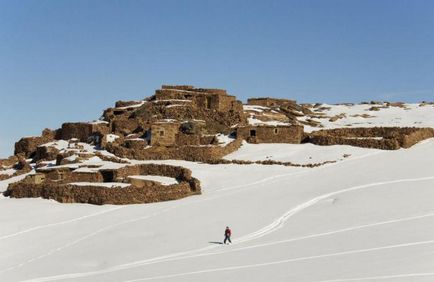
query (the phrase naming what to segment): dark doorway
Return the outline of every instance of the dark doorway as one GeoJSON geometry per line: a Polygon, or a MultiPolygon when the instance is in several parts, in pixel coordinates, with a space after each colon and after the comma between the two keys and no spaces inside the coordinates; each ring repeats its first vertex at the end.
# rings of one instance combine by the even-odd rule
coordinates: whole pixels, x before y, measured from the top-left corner
{"type": "Polygon", "coordinates": [[[250,130],[250,137],[256,137],[256,130],[250,130]]]}
{"type": "Polygon", "coordinates": [[[206,97],[206,107],[207,109],[211,109],[211,105],[212,101],[211,97],[206,97]]]}
{"type": "Polygon", "coordinates": [[[100,174],[101,173],[103,178],[103,182],[113,182],[114,180],[114,174],[113,170],[100,170],[100,174]]]}

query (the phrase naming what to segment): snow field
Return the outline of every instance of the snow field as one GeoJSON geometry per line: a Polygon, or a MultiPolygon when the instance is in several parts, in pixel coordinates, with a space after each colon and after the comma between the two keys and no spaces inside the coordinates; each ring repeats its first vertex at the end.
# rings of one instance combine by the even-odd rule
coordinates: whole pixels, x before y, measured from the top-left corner
{"type": "MultiPolygon", "coordinates": [[[[277,166],[245,165],[210,165],[178,161],[163,161],[188,167],[202,183],[203,194],[178,201],[142,205],[120,206],[97,206],[59,203],[40,199],[17,199],[1,198],[0,203],[0,267],[0,281],[244,281],[288,281],[432,281],[434,270],[434,171],[434,140],[428,140],[410,149],[391,152],[354,148],[348,149],[351,156],[336,163],[312,169],[277,166]],[[227,224],[233,229],[233,245],[225,246],[213,243],[223,240],[223,230],[227,224]]],[[[288,161],[304,161],[309,154],[318,160],[320,151],[307,147],[301,149],[275,146],[252,145],[251,153],[240,151],[247,158],[257,158],[255,152],[267,157],[272,151],[287,152],[288,161]]],[[[338,157],[339,148],[319,147],[329,151],[324,158],[338,157]]]]}

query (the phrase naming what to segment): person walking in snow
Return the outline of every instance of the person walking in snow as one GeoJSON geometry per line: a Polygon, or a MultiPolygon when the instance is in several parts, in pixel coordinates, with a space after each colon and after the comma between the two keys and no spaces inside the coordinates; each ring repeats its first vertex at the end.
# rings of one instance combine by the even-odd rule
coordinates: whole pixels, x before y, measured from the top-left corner
{"type": "Polygon", "coordinates": [[[225,245],[227,241],[230,243],[232,243],[230,237],[231,237],[231,233],[232,233],[230,228],[227,226],[225,230],[225,235],[224,233],[225,239],[224,238],[224,243],[225,245]]]}

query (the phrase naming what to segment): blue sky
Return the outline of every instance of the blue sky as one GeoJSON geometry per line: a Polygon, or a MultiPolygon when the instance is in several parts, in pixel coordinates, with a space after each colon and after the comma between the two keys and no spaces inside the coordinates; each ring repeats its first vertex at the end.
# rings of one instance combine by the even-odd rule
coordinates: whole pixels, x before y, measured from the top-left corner
{"type": "Polygon", "coordinates": [[[97,119],[104,109],[114,104],[116,100],[140,99],[151,94],[162,84],[192,84],[197,86],[224,88],[244,101],[248,97],[269,96],[295,99],[301,102],[358,102],[364,100],[420,101],[434,99],[434,0],[371,0],[227,1],[223,0],[169,1],[114,1],[64,0],[6,1],[0,0],[0,157],[12,154],[14,141],[22,136],[38,135],[44,127],[57,128],[65,121],[84,121],[97,119]]]}

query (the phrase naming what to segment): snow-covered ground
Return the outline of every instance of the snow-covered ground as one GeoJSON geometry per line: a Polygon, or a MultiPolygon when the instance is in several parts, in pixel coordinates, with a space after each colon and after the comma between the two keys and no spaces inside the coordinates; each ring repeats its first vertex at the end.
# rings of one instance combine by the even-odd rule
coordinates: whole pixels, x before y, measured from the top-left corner
{"type": "MultiPolygon", "coordinates": [[[[342,146],[320,147],[309,145],[246,145],[227,158],[256,160],[267,158],[297,162],[316,162],[324,160],[340,160],[335,163],[315,168],[299,168],[274,165],[212,165],[180,161],[158,161],[189,167],[202,184],[203,194],[176,201],[138,205],[116,206],[106,205],[64,204],[42,199],[11,199],[0,196],[0,281],[430,281],[434,281],[434,139],[430,139],[409,149],[383,151],[342,146]],[[220,245],[226,225],[233,230],[233,245],[220,245]],[[342,158],[342,154],[351,154],[346,158],[342,158]]],[[[6,190],[7,183],[25,177],[20,176],[0,183],[0,190],[6,190]]]]}
{"type": "MultiPolygon", "coordinates": [[[[386,126],[390,127],[394,126],[401,127],[434,127],[434,105],[430,104],[421,106],[420,104],[403,104],[403,107],[389,106],[391,107],[383,108],[385,104],[378,105],[368,104],[344,105],[335,105],[323,104],[320,106],[324,109],[314,113],[323,113],[326,118],[313,118],[314,121],[320,122],[323,128],[305,126],[305,131],[309,132],[313,130],[348,127],[365,127],[386,126]],[[330,117],[345,114],[343,117],[335,121],[329,121],[330,117]],[[379,111],[370,111],[371,107],[378,107],[379,111]]],[[[305,120],[310,117],[299,117],[298,120],[305,120]]]]}
{"type": "Polygon", "coordinates": [[[362,148],[341,145],[331,146],[319,146],[312,144],[250,144],[244,141],[240,149],[230,154],[225,156],[225,159],[232,160],[248,160],[253,161],[270,160],[286,162],[291,162],[295,164],[306,164],[321,163],[329,161],[341,161],[348,158],[354,158],[366,156],[367,152],[373,154],[381,151],[374,149],[369,150],[362,148]]]}

